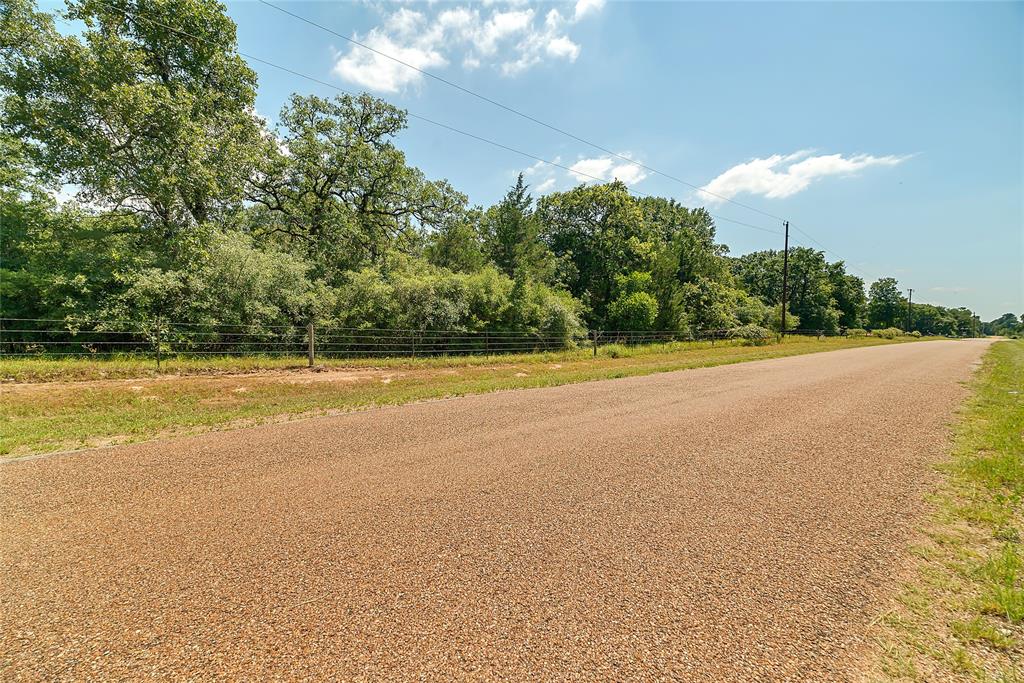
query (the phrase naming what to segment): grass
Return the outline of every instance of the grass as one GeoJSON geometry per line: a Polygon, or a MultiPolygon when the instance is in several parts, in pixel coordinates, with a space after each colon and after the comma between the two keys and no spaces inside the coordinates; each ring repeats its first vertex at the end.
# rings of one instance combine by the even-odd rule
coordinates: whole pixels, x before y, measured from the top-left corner
{"type": "Polygon", "coordinates": [[[118,443],[355,409],[500,390],[547,386],[757,360],[861,346],[901,343],[873,338],[822,339],[791,337],[781,344],[748,347],[735,342],[690,342],[637,347],[603,346],[595,359],[589,349],[526,355],[327,361],[327,366],[310,371],[299,359],[264,358],[170,359],[165,366],[166,375],[157,376],[152,362],[129,358],[108,360],[24,360],[0,362],[0,377],[22,382],[0,386],[4,395],[0,408],[0,453],[10,457],[118,443]]]}
{"type": "Polygon", "coordinates": [[[871,678],[888,681],[1024,681],[1024,674],[1019,661],[1024,652],[1024,459],[1024,341],[1003,341],[993,345],[973,383],[975,391],[955,429],[952,459],[940,467],[946,481],[931,500],[932,515],[924,531],[925,541],[912,549],[914,564],[894,608],[881,619],[877,635],[879,647],[871,678]]]}

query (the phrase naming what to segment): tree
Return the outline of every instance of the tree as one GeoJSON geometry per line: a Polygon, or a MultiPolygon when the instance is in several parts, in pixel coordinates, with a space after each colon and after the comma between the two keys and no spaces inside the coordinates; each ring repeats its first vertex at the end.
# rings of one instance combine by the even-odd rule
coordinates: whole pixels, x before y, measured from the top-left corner
{"type": "MultiPolygon", "coordinates": [[[[850,299],[847,305],[855,318],[856,304],[855,281],[847,282],[843,273],[841,263],[832,268],[825,260],[823,252],[803,247],[794,247],[789,252],[789,281],[787,311],[798,317],[803,328],[833,332],[838,330],[842,316],[842,311],[835,297],[837,281],[844,288],[839,296],[850,299]]],[[[747,291],[761,298],[767,304],[779,309],[782,292],[783,252],[769,250],[747,254],[734,260],[734,271],[738,280],[747,291]]],[[[790,328],[789,319],[786,328],[790,328]]]]}
{"type": "Polygon", "coordinates": [[[1018,320],[1018,317],[1013,313],[1006,313],[1001,316],[989,322],[983,324],[983,329],[986,334],[993,335],[1012,336],[1017,335],[1024,331],[1024,320],[1018,320]]]}
{"type": "Polygon", "coordinates": [[[900,327],[905,315],[905,301],[900,292],[897,280],[887,276],[872,283],[869,292],[868,315],[868,324],[873,329],[879,329],[891,327],[900,327]]]}
{"type": "Polygon", "coordinates": [[[465,196],[455,192],[445,181],[429,182],[418,169],[407,166],[404,154],[391,141],[406,125],[406,113],[381,100],[365,94],[357,97],[343,95],[330,100],[314,96],[293,95],[280,114],[281,127],[263,140],[262,163],[248,184],[247,197],[260,208],[253,219],[253,230],[261,234],[275,236],[314,259],[320,268],[318,272],[335,282],[340,271],[379,262],[390,247],[409,248],[418,240],[418,231],[455,221],[465,207],[465,196]]]}
{"type": "Polygon", "coordinates": [[[789,305],[794,314],[798,316],[804,328],[829,332],[838,332],[840,314],[834,301],[832,283],[823,252],[805,247],[795,247],[790,254],[790,292],[789,305]]]}
{"type": "Polygon", "coordinates": [[[951,314],[949,310],[943,307],[927,304],[915,303],[913,307],[913,328],[925,335],[943,335],[952,336],[957,334],[957,318],[951,314]]]}
{"type": "Polygon", "coordinates": [[[687,283],[682,287],[682,295],[687,317],[694,331],[721,330],[733,328],[738,321],[735,315],[735,291],[725,285],[699,276],[695,281],[687,283]]]}
{"type": "Polygon", "coordinates": [[[698,276],[725,283],[731,279],[728,260],[724,257],[728,251],[726,246],[715,242],[715,224],[710,214],[704,208],[690,209],[682,206],[675,201],[657,197],[645,197],[637,200],[648,226],[648,232],[671,252],[676,261],[675,279],[682,283],[694,281],[698,276]]]}
{"type": "Polygon", "coordinates": [[[524,175],[520,173],[515,184],[500,202],[486,211],[480,219],[480,231],[488,257],[502,272],[514,278],[521,274],[542,281],[551,281],[554,265],[552,255],[540,238],[540,224],[533,210],[533,200],[524,181],[524,175]]]}
{"type": "Polygon", "coordinates": [[[614,294],[616,275],[636,270],[649,270],[655,252],[655,240],[639,206],[620,181],[603,185],[581,186],[565,192],[548,194],[538,202],[537,213],[542,226],[542,238],[558,259],[560,279],[574,296],[581,299],[590,310],[589,323],[594,326],[606,327],[608,306],[614,294]]]}
{"type": "Polygon", "coordinates": [[[424,254],[430,263],[457,272],[472,272],[482,269],[486,262],[483,246],[475,226],[479,221],[479,210],[474,210],[467,215],[456,217],[445,222],[428,235],[424,254]]]}
{"type": "Polygon", "coordinates": [[[608,307],[608,320],[612,328],[619,330],[653,330],[658,317],[658,302],[651,293],[653,282],[651,275],[646,272],[635,271],[626,275],[617,276],[616,281],[617,296],[608,307]]]}
{"type": "Polygon", "coordinates": [[[703,209],[688,209],[671,200],[655,197],[646,197],[638,200],[649,226],[648,230],[657,240],[651,272],[653,279],[652,294],[656,297],[658,305],[657,329],[684,330],[688,324],[683,298],[682,286],[702,278],[732,287],[734,283],[729,267],[726,247],[715,242],[715,227],[711,216],[703,209]]]}
{"type": "Polygon", "coordinates": [[[838,325],[843,329],[862,328],[865,324],[867,312],[867,300],[863,280],[856,276],[846,273],[844,263],[840,261],[827,266],[828,276],[831,283],[832,296],[839,313],[838,325]]]}
{"type": "Polygon", "coordinates": [[[115,5],[99,0],[69,1],[66,18],[83,22],[81,35],[62,35],[55,30],[51,16],[35,12],[28,0],[14,0],[4,16],[1,33],[17,38],[18,45],[3,45],[0,85],[9,95],[5,100],[5,126],[27,142],[34,165],[54,182],[78,185],[82,199],[116,214],[133,214],[159,226],[166,234],[211,220],[241,200],[241,186],[251,167],[259,132],[253,115],[256,75],[236,52],[235,26],[220,3],[171,0],[141,3],[117,0],[115,5]]]}
{"type": "Polygon", "coordinates": [[[783,264],[782,251],[764,250],[749,253],[732,260],[733,271],[738,282],[743,289],[771,306],[778,306],[782,296],[782,284],[783,264]]]}

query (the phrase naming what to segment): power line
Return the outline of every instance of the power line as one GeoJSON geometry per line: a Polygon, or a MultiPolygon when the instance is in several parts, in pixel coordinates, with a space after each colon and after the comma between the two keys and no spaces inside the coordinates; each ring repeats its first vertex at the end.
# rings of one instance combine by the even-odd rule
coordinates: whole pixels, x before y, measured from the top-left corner
{"type": "Polygon", "coordinates": [[[770,213],[720,194],[715,193],[677,177],[644,164],[540,119],[429,71],[422,69],[399,58],[379,50],[298,14],[292,12],[265,0],[257,0],[265,5],[305,23],[318,28],[357,46],[400,64],[419,73],[529,121],[582,143],[637,167],[677,182],[705,194],[731,203],[770,218],[782,221],[782,217],[770,213]]]}
{"type": "MultiPolygon", "coordinates": [[[[651,173],[667,178],[705,194],[776,220],[785,221],[782,217],[706,189],[677,177],[637,161],[564,129],[537,118],[516,108],[494,99],[434,73],[418,67],[393,55],[389,54],[266,0],[257,0],[262,4],[304,23],[317,28],[359,47],[413,70],[425,76],[543,127],[568,137],[651,173]]],[[[792,227],[828,253],[845,262],[853,269],[858,271],[866,277],[873,277],[835,252],[827,248],[807,232],[794,225],[792,227]]],[[[774,234],[783,235],[780,231],[767,229],[712,215],[717,218],[774,234]]]]}
{"type": "Polygon", "coordinates": [[[859,272],[866,277],[870,279],[878,279],[848,261],[834,251],[829,249],[823,244],[808,233],[797,226],[792,225],[790,226],[802,234],[808,239],[822,249],[823,252],[828,253],[841,260],[850,268],[859,272]]]}
{"type": "MultiPolygon", "coordinates": [[[[581,171],[464,130],[406,110],[409,117],[522,156],[566,171],[576,176],[582,176],[600,182],[606,182],[606,179],[581,171]]],[[[234,52],[246,59],[260,63],[324,86],[357,98],[358,94],[331,83],[247,53],[236,48],[234,52]]],[[[144,21],[197,41],[213,45],[212,41],[152,19],[109,4],[101,0],[97,0],[97,3],[137,21],[144,21]]],[[[757,230],[778,235],[783,233],[759,226],[707,212],[713,218],[757,230]]],[[[654,195],[627,187],[627,191],[635,195],[650,198],[654,195]]]]}

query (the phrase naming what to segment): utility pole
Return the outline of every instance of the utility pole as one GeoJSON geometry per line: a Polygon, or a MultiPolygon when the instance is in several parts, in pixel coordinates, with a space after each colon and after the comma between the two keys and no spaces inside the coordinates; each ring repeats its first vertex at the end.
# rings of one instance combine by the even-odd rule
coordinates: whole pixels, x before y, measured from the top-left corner
{"type": "Polygon", "coordinates": [[[912,295],[914,290],[911,288],[907,290],[908,292],[907,318],[906,323],[906,330],[908,333],[911,331],[912,323],[912,295]]]}
{"type": "Polygon", "coordinates": [[[789,222],[784,220],[785,235],[783,283],[782,288],[781,315],[781,323],[780,338],[784,338],[786,331],[786,308],[788,296],[788,252],[789,222]]]}

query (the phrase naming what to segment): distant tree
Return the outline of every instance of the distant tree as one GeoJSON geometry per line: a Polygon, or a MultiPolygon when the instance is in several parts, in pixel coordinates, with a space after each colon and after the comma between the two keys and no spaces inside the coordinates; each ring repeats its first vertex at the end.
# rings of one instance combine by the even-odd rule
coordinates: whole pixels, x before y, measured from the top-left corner
{"type": "MultiPolygon", "coordinates": [[[[799,318],[802,326],[811,329],[833,332],[839,329],[842,312],[836,299],[835,284],[841,284],[843,289],[839,296],[850,298],[849,307],[854,312],[855,284],[844,279],[841,266],[837,269],[826,262],[823,252],[803,247],[795,247],[790,249],[789,264],[788,311],[799,318]]],[[[782,296],[783,252],[769,250],[746,254],[733,261],[733,269],[740,284],[749,292],[759,297],[767,304],[778,307],[782,296]]],[[[787,328],[791,327],[787,318],[787,328]]]]}
{"type": "Polygon", "coordinates": [[[945,307],[916,303],[913,306],[913,322],[912,329],[927,335],[945,335],[952,336],[957,333],[957,320],[945,307]]]}
{"type": "Polygon", "coordinates": [[[790,309],[800,318],[801,324],[804,328],[831,332],[838,332],[840,315],[833,297],[832,279],[823,252],[803,247],[798,247],[791,250],[790,259],[790,309]]]}
{"type": "Polygon", "coordinates": [[[1006,313],[1001,316],[989,322],[984,324],[984,330],[986,334],[1007,336],[1019,334],[1024,330],[1024,320],[1018,320],[1018,317],[1012,313],[1006,313]]]}
{"type": "Polygon", "coordinates": [[[699,276],[695,281],[687,283],[682,287],[682,297],[688,320],[694,331],[731,329],[738,321],[735,315],[735,291],[726,285],[699,276]]]}
{"type": "Polygon", "coordinates": [[[741,287],[749,293],[762,299],[768,305],[779,305],[782,295],[783,260],[781,251],[769,250],[765,250],[748,253],[732,260],[733,271],[741,287]]]}
{"type": "Polygon", "coordinates": [[[868,324],[873,329],[896,327],[903,328],[905,313],[905,301],[900,292],[897,280],[887,276],[872,283],[869,292],[868,315],[868,324]]]}
{"type": "Polygon", "coordinates": [[[430,263],[457,272],[471,272],[481,269],[486,263],[486,258],[481,240],[475,226],[479,221],[479,211],[475,210],[466,215],[447,221],[428,235],[426,240],[425,255],[430,263]]]}
{"type": "Polygon", "coordinates": [[[524,181],[524,175],[520,173],[515,184],[500,202],[483,213],[480,219],[480,229],[486,254],[499,269],[514,279],[519,273],[544,282],[550,281],[554,273],[554,259],[547,247],[540,239],[541,226],[533,209],[533,199],[528,193],[528,187],[524,181]]]}
{"type": "Polygon", "coordinates": [[[841,261],[827,265],[828,276],[831,283],[832,297],[839,312],[838,326],[845,329],[861,328],[866,324],[867,308],[867,299],[863,279],[845,272],[845,264],[841,261]]]}

